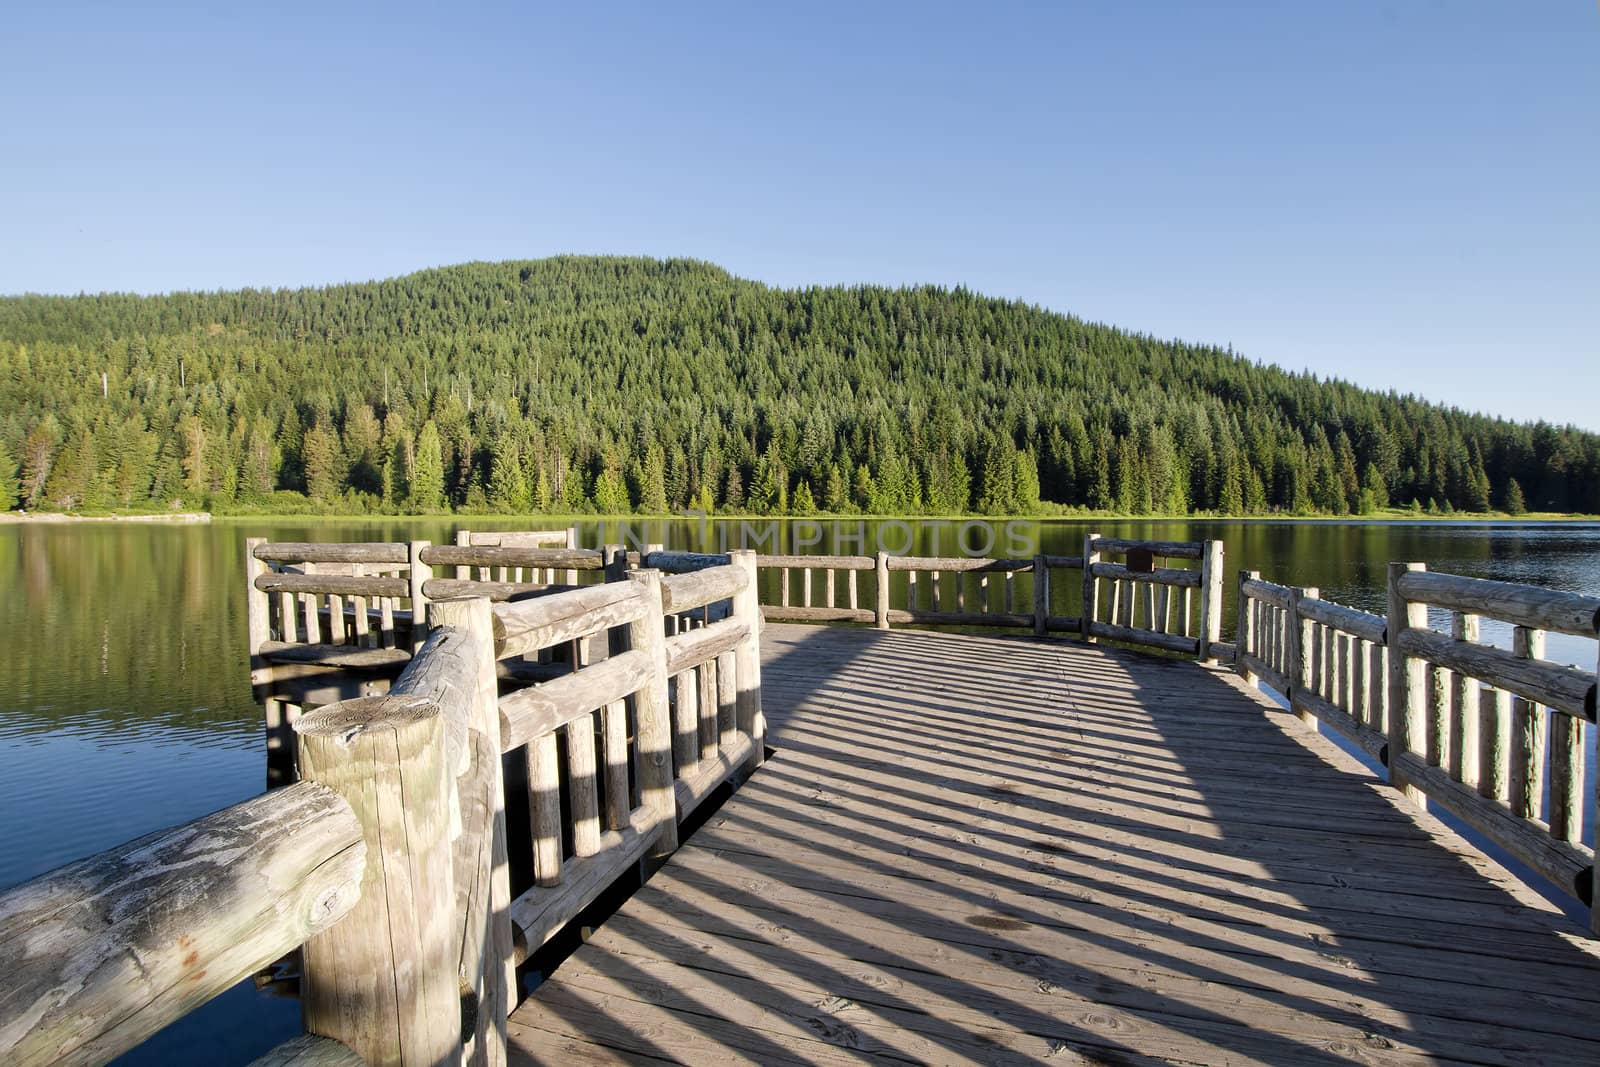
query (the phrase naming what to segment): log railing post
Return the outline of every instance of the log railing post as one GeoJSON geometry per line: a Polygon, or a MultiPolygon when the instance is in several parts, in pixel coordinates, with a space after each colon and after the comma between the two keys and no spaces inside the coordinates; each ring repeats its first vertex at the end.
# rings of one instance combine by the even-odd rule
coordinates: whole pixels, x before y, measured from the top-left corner
{"type": "Polygon", "coordinates": [[[426,610],[427,599],[424,592],[424,584],[432,575],[432,568],[421,560],[421,552],[432,545],[429,541],[412,541],[408,547],[408,572],[411,607],[411,646],[413,653],[419,650],[427,633],[426,610]]]}
{"type": "Polygon", "coordinates": [[[762,621],[757,585],[758,570],[756,552],[746,549],[729,552],[730,563],[743,569],[747,577],[746,586],[733,599],[733,615],[747,624],[748,633],[735,650],[735,668],[737,676],[736,719],[738,729],[749,737],[752,743],[752,754],[747,769],[752,772],[764,762],[766,724],[762,704],[760,637],[762,621]]]}
{"type": "MultiPolygon", "coordinates": [[[[629,570],[626,546],[622,544],[604,545],[603,552],[604,567],[603,574],[604,582],[610,583],[628,580],[629,570]]],[[[615,656],[629,649],[629,635],[626,629],[619,627],[609,629],[607,633],[608,655],[615,656]]]]}
{"type": "MultiPolygon", "coordinates": [[[[1545,709],[1520,695],[1513,695],[1511,702],[1511,730],[1509,792],[1509,803],[1513,812],[1524,819],[1538,819],[1543,798],[1545,747],[1544,729],[1545,709]]],[[[1524,659],[1541,659],[1545,651],[1545,631],[1517,625],[1513,630],[1513,654],[1524,659]]]]}
{"type": "MultiPolygon", "coordinates": [[[[1480,732],[1481,718],[1479,713],[1480,689],[1477,680],[1457,671],[1450,680],[1450,718],[1452,739],[1450,772],[1455,780],[1475,790],[1479,783],[1480,732]]],[[[1481,637],[1481,621],[1477,614],[1452,612],[1452,635],[1455,640],[1476,643],[1481,637]]]]}
{"type": "Polygon", "coordinates": [[[1035,576],[1034,585],[1034,633],[1036,637],[1045,637],[1048,631],[1048,623],[1050,599],[1050,577],[1045,554],[1035,554],[1033,566],[1035,576]]]}
{"type": "Polygon", "coordinates": [[[388,696],[345,701],[310,712],[298,721],[302,775],[344,796],[360,823],[367,850],[360,902],[338,923],[308,940],[303,947],[302,1012],[306,1031],[342,1041],[367,1062],[433,1067],[459,1060],[462,1026],[450,836],[450,789],[441,709],[417,697],[388,696]]]}
{"type": "MultiPolygon", "coordinates": [[[[577,531],[576,527],[568,527],[565,533],[565,547],[569,549],[578,549],[577,531]]],[[[578,570],[569,568],[565,573],[565,585],[574,586],[578,584],[578,570]]]]}
{"type": "MultiPolygon", "coordinates": [[[[1315,623],[1302,615],[1301,601],[1305,599],[1318,599],[1320,590],[1315,587],[1290,587],[1288,591],[1288,606],[1286,621],[1288,635],[1285,674],[1289,690],[1286,696],[1293,711],[1295,695],[1300,691],[1315,692],[1314,680],[1311,676],[1311,657],[1307,654],[1315,642],[1315,623]]],[[[1305,710],[1300,710],[1297,715],[1310,730],[1317,731],[1320,725],[1315,715],[1305,710]]]]}
{"type": "Polygon", "coordinates": [[[1425,701],[1425,663],[1405,654],[1400,647],[1400,637],[1407,629],[1427,627],[1427,607],[1424,603],[1408,602],[1400,592],[1398,585],[1401,576],[1409,571],[1427,570],[1423,563],[1390,563],[1388,567],[1387,597],[1388,605],[1387,635],[1389,647],[1387,671],[1389,727],[1387,750],[1391,784],[1418,806],[1426,806],[1425,794],[1396,769],[1400,754],[1417,754],[1416,742],[1423,736],[1425,701]]]}
{"type": "Polygon", "coordinates": [[[1256,646],[1255,618],[1245,587],[1247,582],[1260,579],[1260,572],[1241,569],[1239,573],[1237,599],[1236,650],[1236,670],[1248,685],[1256,686],[1260,679],[1245,666],[1245,655],[1262,658],[1260,650],[1256,646]]]}
{"type": "Polygon", "coordinates": [[[888,553],[881,550],[875,556],[876,597],[875,608],[875,627],[880,630],[890,630],[889,614],[890,602],[890,577],[888,567],[888,553]]]}
{"type": "Polygon", "coordinates": [[[432,603],[427,607],[431,627],[457,630],[472,638],[468,649],[476,658],[476,692],[460,703],[466,712],[464,766],[453,768],[462,827],[453,847],[459,970],[464,995],[471,993],[477,1005],[471,1063],[495,1066],[505,1063],[505,1020],[516,1003],[514,940],[509,914],[510,898],[508,853],[492,609],[488,598],[474,597],[432,603]]]}
{"type": "Polygon", "coordinates": [[[254,537],[245,540],[247,591],[247,612],[250,676],[253,699],[262,704],[266,745],[267,785],[269,789],[292,783],[295,778],[295,760],[296,746],[285,703],[272,695],[271,666],[260,654],[263,644],[271,638],[270,621],[270,595],[255,588],[256,579],[267,572],[267,564],[255,556],[255,548],[266,543],[266,538],[254,537]]]}
{"type": "Polygon", "coordinates": [[[1211,646],[1221,640],[1223,570],[1224,560],[1223,541],[1207,539],[1204,543],[1201,571],[1201,615],[1198,645],[1198,658],[1202,661],[1214,661],[1211,646]]]}
{"type": "Polygon", "coordinates": [[[677,818],[672,756],[673,734],[669,705],[664,624],[659,571],[643,569],[630,572],[630,580],[640,583],[646,604],[643,615],[628,625],[628,642],[631,649],[644,651],[651,666],[648,681],[633,696],[638,751],[636,766],[641,805],[652,813],[657,823],[657,838],[651,850],[652,857],[665,857],[677,848],[677,818]]]}
{"type": "Polygon", "coordinates": [[[1083,555],[1083,602],[1080,616],[1081,638],[1086,643],[1096,643],[1092,628],[1097,610],[1098,590],[1098,582],[1093,573],[1094,565],[1100,562],[1100,553],[1092,547],[1100,535],[1091,531],[1085,536],[1083,555]]]}

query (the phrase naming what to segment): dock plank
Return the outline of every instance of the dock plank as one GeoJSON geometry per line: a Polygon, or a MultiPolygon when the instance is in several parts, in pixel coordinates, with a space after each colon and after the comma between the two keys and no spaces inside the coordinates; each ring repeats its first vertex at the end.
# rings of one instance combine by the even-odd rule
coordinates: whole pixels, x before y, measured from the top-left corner
{"type": "Polygon", "coordinates": [[[773,757],[511,1017],[512,1063],[1443,1063],[1514,1064],[1600,1062],[1600,1035],[1589,1023],[1600,1000],[1600,951],[1568,918],[1430,816],[1413,810],[1349,756],[1230,674],[1181,660],[1071,642],[911,631],[874,631],[771,624],[763,635],[763,683],[773,757]]]}

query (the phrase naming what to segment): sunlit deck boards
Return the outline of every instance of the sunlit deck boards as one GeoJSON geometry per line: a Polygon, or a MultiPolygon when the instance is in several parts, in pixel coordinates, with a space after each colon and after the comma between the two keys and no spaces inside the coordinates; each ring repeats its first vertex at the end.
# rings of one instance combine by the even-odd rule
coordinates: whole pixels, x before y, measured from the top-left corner
{"type": "Polygon", "coordinates": [[[510,1020],[514,1062],[857,1063],[867,1059],[930,1062],[1300,1063],[1453,1061],[1504,1064],[1600,1062],[1600,958],[1559,915],[1428,817],[1411,815],[1341,752],[1229,676],[1175,660],[1081,645],[910,631],[878,632],[771,626],[764,637],[766,702],[776,756],[510,1020]]]}

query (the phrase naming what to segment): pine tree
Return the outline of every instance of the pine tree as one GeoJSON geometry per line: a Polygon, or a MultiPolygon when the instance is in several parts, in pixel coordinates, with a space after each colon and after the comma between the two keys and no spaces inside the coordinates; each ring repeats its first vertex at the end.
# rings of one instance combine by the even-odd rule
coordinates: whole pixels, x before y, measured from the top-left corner
{"type": "Polygon", "coordinates": [[[5,445],[4,441],[0,439],[0,512],[10,511],[16,507],[20,497],[21,485],[18,475],[18,466],[5,445]]]}
{"type": "Polygon", "coordinates": [[[1359,512],[1364,515],[1377,514],[1389,505],[1389,494],[1380,471],[1375,463],[1368,463],[1360,491],[1358,503],[1359,512]]]}
{"type": "Polygon", "coordinates": [[[521,455],[514,442],[502,440],[493,454],[488,492],[488,504],[497,512],[509,514],[524,514],[530,510],[531,498],[521,455]]]}
{"type": "Polygon", "coordinates": [[[302,445],[302,453],[308,497],[319,503],[328,503],[339,495],[342,478],[340,468],[340,450],[338,438],[320,422],[304,434],[302,445]]]}
{"type": "Polygon", "coordinates": [[[21,471],[21,494],[25,508],[34,509],[45,495],[46,485],[55,456],[55,423],[53,417],[47,416],[28,435],[24,444],[21,471]]]}
{"type": "Polygon", "coordinates": [[[97,460],[94,440],[87,429],[80,429],[67,443],[53,467],[48,482],[46,494],[53,504],[68,512],[85,506],[88,493],[97,473],[97,460]]]}
{"type": "Polygon", "coordinates": [[[596,479],[594,490],[594,505],[601,515],[622,515],[631,512],[631,504],[625,480],[614,462],[608,462],[596,479]]]}
{"type": "Polygon", "coordinates": [[[1515,477],[1508,479],[1504,496],[1504,509],[1509,515],[1518,516],[1526,513],[1527,509],[1522,487],[1515,477]]]}
{"type": "Polygon", "coordinates": [[[814,515],[818,510],[808,482],[802,479],[799,483],[795,491],[790,508],[791,513],[800,516],[814,515]]]}
{"type": "Polygon", "coordinates": [[[1024,449],[1016,453],[1015,459],[1014,492],[1014,505],[1017,511],[1024,514],[1036,513],[1040,506],[1040,484],[1037,461],[1031,450],[1024,449]]]}
{"type": "Polygon", "coordinates": [[[415,447],[413,468],[409,482],[408,504],[412,511],[425,514],[437,512],[445,508],[445,485],[443,448],[437,424],[431,419],[424,423],[415,447]]]}
{"type": "Polygon", "coordinates": [[[827,511],[837,513],[847,512],[850,508],[850,502],[845,480],[838,464],[834,463],[829,466],[825,483],[823,504],[827,511]]]}
{"type": "Polygon", "coordinates": [[[871,502],[880,494],[867,463],[863,462],[856,467],[852,481],[852,505],[864,511],[871,512],[871,502]]]}
{"type": "Polygon", "coordinates": [[[744,506],[744,493],[742,476],[738,465],[732,464],[728,469],[725,481],[723,497],[723,503],[726,508],[733,511],[740,511],[744,506]]]}
{"type": "Polygon", "coordinates": [[[748,499],[750,509],[759,514],[781,514],[787,510],[787,475],[774,447],[769,447],[768,451],[758,460],[755,476],[751,484],[748,499]]]}
{"type": "Polygon", "coordinates": [[[1013,514],[1018,510],[1016,477],[1018,466],[1014,445],[1009,438],[1000,438],[991,443],[986,455],[981,475],[978,496],[978,511],[985,515],[1002,515],[1013,514]]]}
{"type": "Polygon", "coordinates": [[[184,487],[191,498],[198,501],[208,493],[210,478],[210,470],[208,462],[208,435],[204,424],[199,417],[190,415],[183,423],[182,434],[184,445],[183,459],[184,487]]]}
{"type": "Polygon", "coordinates": [[[641,488],[640,510],[648,514],[658,515],[667,514],[669,509],[666,481],[666,469],[665,458],[659,446],[652,446],[647,453],[643,469],[643,476],[641,488]]]}

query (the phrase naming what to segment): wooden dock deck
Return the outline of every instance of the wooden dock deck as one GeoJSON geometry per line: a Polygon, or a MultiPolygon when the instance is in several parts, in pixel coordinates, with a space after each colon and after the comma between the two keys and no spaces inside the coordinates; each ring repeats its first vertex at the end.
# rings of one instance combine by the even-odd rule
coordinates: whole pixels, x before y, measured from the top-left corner
{"type": "Polygon", "coordinates": [[[960,634],[769,625],[762,643],[771,759],[510,1018],[512,1062],[1003,1063],[1600,1063],[1600,953],[1575,924],[1236,676],[1185,661],[1102,647],[960,634]]]}

